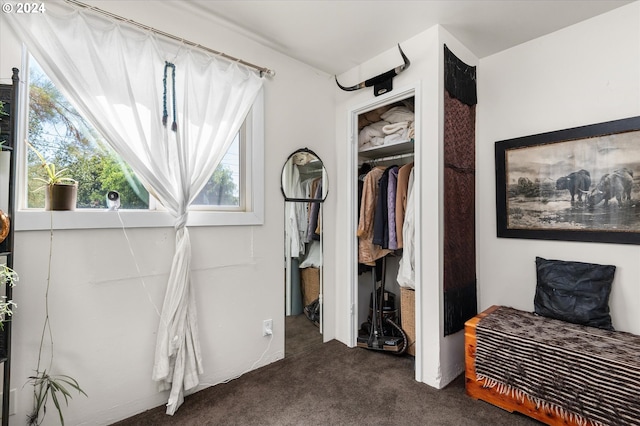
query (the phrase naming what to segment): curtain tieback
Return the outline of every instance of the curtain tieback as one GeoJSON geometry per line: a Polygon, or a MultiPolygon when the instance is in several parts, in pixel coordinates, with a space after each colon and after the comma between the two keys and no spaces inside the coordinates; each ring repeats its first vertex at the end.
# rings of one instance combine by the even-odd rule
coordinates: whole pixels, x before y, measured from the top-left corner
{"type": "Polygon", "coordinates": [[[171,77],[172,81],[173,121],[171,128],[173,132],[177,131],[176,106],[175,77],[175,64],[165,61],[164,73],[163,80],[163,110],[162,123],[166,128],[168,116],[167,105],[167,78],[168,68],[172,68],[172,75],[171,77]]]}

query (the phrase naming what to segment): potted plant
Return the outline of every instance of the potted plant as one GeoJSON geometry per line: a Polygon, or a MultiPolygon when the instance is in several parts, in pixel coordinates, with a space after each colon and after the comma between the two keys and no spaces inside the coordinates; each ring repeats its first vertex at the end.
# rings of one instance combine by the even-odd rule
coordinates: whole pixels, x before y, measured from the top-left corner
{"type": "Polygon", "coordinates": [[[67,175],[67,169],[56,169],[55,164],[46,161],[44,157],[34,146],[27,142],[29,146],[35,153],[38,157],[45,172],[45,178],[34,178],[44,183],[41,188],[45,189],[45,210],[75,210],[77,199],[77,189],[78,185],[77,181],[67,175]]]}
{"type": "Polygon", "coordinates": [[[68,401],[72,396],[68,389],[75,389],[77,392],[87,396],[85,392],[80,387],[77,381],[70,376],[62,375],[51,376],[46,369],[41,371],[36,371],[36,375],[29,377],[29,382],[32,384],[34,393],[33,410],[27,417],[27,425],[39,425],[43,423],[47,411],[46,407],[50,397],[58,413],[60,424],[64,426],[64,418],[61,403],[64,399],[65,405],[68,405],[68,401]]]}

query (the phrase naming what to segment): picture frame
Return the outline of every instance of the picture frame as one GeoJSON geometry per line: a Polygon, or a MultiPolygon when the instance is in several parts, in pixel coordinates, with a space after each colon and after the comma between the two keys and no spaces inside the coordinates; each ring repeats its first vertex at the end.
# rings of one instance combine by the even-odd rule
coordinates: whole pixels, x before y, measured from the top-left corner
{"type": "Polygon", "coordinates": [[[501,238],[517,238],[631,244],[640,244],[640,116],[499,141],[495,143],[497,236],[501,238]]]}

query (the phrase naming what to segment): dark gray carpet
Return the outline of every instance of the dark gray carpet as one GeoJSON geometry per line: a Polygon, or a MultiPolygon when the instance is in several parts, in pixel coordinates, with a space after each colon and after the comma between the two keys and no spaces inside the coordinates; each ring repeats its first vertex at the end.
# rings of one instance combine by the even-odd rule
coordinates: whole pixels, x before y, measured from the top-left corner
{"type": "MultiPolygon", "coordinates": [[[[464,394],[464,378],[461,376],[443,390],[437,390],[414,380],[414,359],[409,356],[400,356],[358,348],[350,348],[334,340],[322,345],[320,334],[310,332],[305,343],[291,341],[288,335],[285,359],[246,374],[233,381],[208,388],[189,396],[174,416],[166,416],[164,405],[115,424],[120,426],[137,425],[389,425],[479,426],[494,425],[524,426],[541,424],[518,414],[511,414],[489,404],[469,398],[464,394]]],[[[303,329],[310,324],[301,323],[288,326],[288,333],[303,329]]]]}
{"type": "Polygon", "coordinates": [[[322,336],[319,331],[319,327],[315,326],[304,314],[301,315],[285,317],[285,358],[312,350],[322,344],[322,336]]]}

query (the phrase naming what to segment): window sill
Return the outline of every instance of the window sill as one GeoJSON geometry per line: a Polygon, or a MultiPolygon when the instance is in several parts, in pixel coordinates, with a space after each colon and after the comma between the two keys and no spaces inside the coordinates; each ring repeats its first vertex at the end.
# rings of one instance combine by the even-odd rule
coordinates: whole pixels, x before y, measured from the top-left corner
{"type": "MultiPolygon", "coordinates": [[[[94,229],[127,228],[150,228],[173,227],[175,220],[168,212],[160,211],[130,210],[109,211],[105,210],[48,211],[38,210],[21,210],[16,212],[14,224],[16,231],[46,230],[53,229],[94,229]]],[[[264,221],[263,214],[256,212],[190,211],[187,226],[191,227],[206,226],[235,226],[262,225],[264,221]]]]}

